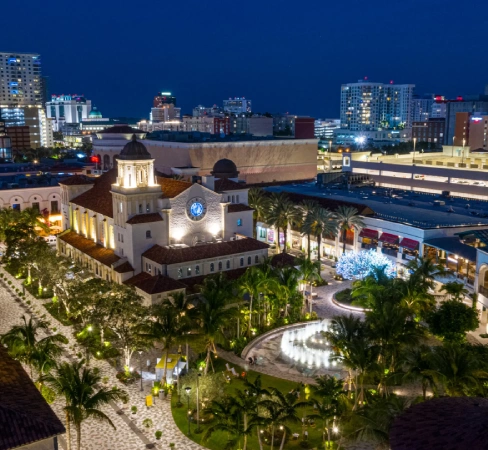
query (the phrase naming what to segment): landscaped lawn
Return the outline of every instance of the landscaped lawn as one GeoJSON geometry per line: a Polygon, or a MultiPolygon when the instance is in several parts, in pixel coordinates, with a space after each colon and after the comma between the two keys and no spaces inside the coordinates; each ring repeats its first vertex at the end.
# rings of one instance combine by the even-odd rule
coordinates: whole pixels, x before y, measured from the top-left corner
{"type": "MultiPolygon", "coordinates": [[[[301,423],[289,423],[288,425],[293,433],[297,433],[301,436],[297,440],[293,440],[292,435],[285,445],[285,449],[316,448],[322,448],[322,425],[320,421],[316,421],[316,427],[308,426],[303,428],[301,423]],[[309,446],[303,446],[302,439],[304,430],[308,430],[308,442],[309,446]]],[[[254,381],[258,375],[261,375],[262,385],[265,389],[275,388],[284,393],[288,393],[293,389],[297,388],[297,384],[293,382],[248,370],[247,376],[250,381],[254,381]]],[[[195,435],[194,431],[196,424],[192,422],[191,427],[192,432],[191,439],[205,447],[214,450],[223,450],[227,443],[227,434],[223,432],[215,432],[206,442],[202,442],[203,433],[195,435]]],[[[179,398],[174,391],[172,398],[172,410],[175,421],[180,430],[186,435],[188,435],[188,428],[186,395],[182,392],[181,398],[183,406],[179,408],[175,406],[179,398]]],[[[236,389],[243,389],[243,382],[239,379],[234,378],[230,383],[225,385],[225,392],[231,396],[236,389]]],[[[252,435],[248,439],[248,450],[259,450],[259,446],[255,430],[252,435]]],[[[216,372],[220,372],[225,371],[225,365],[226,361],[220,358],[215,363],[215,368],[216,372]]],[[[313,407],[300,408],[300,417],[313,414],[313,407]]],[[[229,363],[230,366],[235,368],[236,372],[241,373],[245,370],[243,368],[229,363]]],[[[274,448],[279,449],[281,441],[275,441],[274,448]]],[[[263,442],[263,449],[269,448],[269,442],[263,442]]],[[[302,388],[300,401],[305,401],[302,388]]],[[[201,425],[201,428],[205,431],[209,425],[201,425]]],[[[190,407],[195,409],[195,404],[190,403],[190,407]]],[[[235,445],[234,449],[239,448],[235,445]]]]}

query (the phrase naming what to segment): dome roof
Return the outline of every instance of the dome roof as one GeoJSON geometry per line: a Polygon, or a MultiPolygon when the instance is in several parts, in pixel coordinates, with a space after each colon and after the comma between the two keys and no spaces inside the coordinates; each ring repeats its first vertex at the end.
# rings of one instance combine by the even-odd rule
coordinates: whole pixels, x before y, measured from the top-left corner
{"type": "Polygon", "coordinates": [[[135,134],[133,134],[131,139],[124,147],[120,153],[117,157],[118,160],[143,160],[152,159],[151,155],[146,148],[141,142],[137,141],[135,134]]]}
{"type": "Polygon", "coordinates": [[[239,173],[237,170],[237,167],[234,162],[228,159],[221,159],[216,162],[211,173],[214,177],[222,179],[223,178],[237,178],[239,173]]]}
{"type": "Polygon", "coordinates": [[[93,107],[89,114],[89,118],[102,118],[102,115],[100,111],[98,111],[96,107],[93,107]]]}

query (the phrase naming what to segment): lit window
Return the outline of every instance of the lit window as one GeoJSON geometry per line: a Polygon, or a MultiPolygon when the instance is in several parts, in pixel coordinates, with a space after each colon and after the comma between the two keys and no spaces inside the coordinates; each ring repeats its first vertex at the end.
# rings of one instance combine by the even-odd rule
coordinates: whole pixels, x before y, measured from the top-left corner
{"type": "Polygon", "coordinates": [[[238,218],[240,219],[237,219],[237,226],[242,226],[242,219],[238,218]]]}
{"type": "Polygon", "coordinates": [[[191,277],[191,271],[192,273],[191,267],[188,267],[187,270],[187,276],[190,277],[191,277]]]}
{"type": "Polygon", "coordinates": [[[180,267],[178,270],[178,278],[181,278],[182,276],[182,270],[180,267]]]}
{"type": "Polygon", "coordinates": [[[150,205],[148,202],[146,205],[146,212],[149,213],[150,211],[150,205]]]}

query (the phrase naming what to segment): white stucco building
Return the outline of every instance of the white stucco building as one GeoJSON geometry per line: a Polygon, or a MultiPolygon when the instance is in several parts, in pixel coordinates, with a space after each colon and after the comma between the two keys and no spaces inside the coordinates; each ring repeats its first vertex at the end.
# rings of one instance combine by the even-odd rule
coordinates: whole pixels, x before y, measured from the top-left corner
{"type": "Polygon", "coordinates": [[[112,281],[134,285],[149,304],[159,301],[169,293],[185,289],[195,278],[223,271],[242,269],[261,263],[268,253],[268,245],[252,238],[253,211],[247,204],[247,187],[237,181],[238,174],[235,164],[228,160],[221,160],[216,163],[211,174],[197,179],[195,183],[154,176],[154,160],[143,144],[134,136],[117,157],[117,166],[94,180],[76,176],[61,181],[63,233],[58,236],[58,250],[101,278],[112,281]]]}

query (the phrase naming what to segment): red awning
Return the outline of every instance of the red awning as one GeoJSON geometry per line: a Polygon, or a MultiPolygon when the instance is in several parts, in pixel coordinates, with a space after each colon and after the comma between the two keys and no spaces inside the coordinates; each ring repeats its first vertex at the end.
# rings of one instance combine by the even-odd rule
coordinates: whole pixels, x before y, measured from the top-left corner
{"type": "Polygon", "coordinates": [[[361,231],[359,236],[361,237],[365,237],[373,239],[378,239],[378,235],[379,235],[378,231],[376,230],[365,228],[364,227],[361,231]]]}
{"type": "Polygon", "coordinates": [[[390,244],[398,244],[399,238],[399,236],[387,233],[382,233],[382,234],[379,240],[390,244]]]}
{"type": "Polygon", "coordinates": [[[417,250],[419,246],[419,242],[418,241],[407,238],[403,238],[401,242],[400,241],[400,246],[412,250],[417,250]]]}

